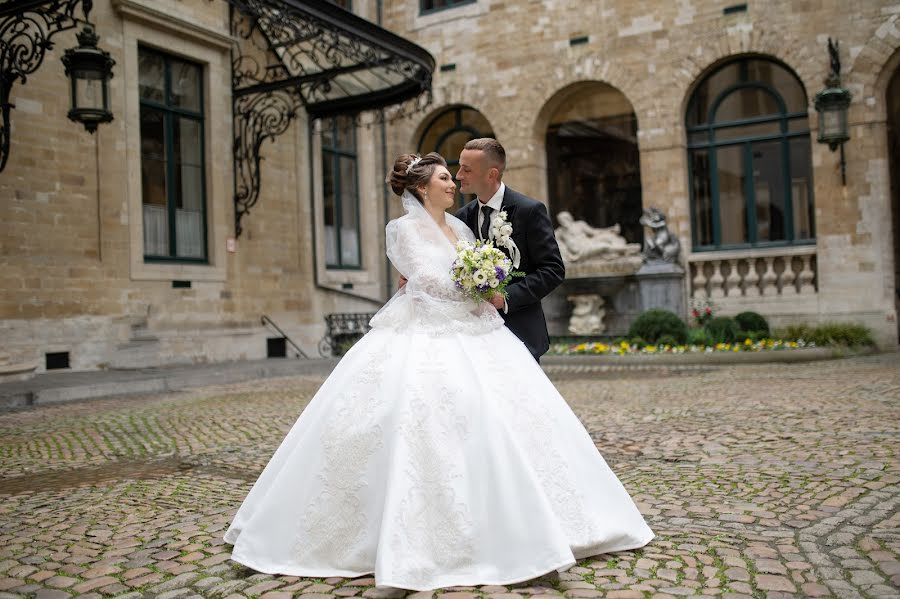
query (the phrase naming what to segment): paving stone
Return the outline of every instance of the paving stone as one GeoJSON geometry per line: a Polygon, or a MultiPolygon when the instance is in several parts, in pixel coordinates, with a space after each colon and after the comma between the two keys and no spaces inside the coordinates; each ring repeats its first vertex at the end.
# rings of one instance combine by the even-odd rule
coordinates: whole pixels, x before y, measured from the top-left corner
{"type": "MultiPolygon", "coordinates": [[[[443,590],[449,599],[479,596],[491,599],[570,597],[705,596],[754,594],[751,581],[769,596],[881,596],[900,585],[900,554],[876,532],[898,528],[895,514],[900,507],[900,465],[885,430],[899,425],[896,408],[884,400],[900,387],[900,355],[890,354],[823,363],[729,367],[694,372],[606,371],[554,374],[554,382],[658,534],[643,550],[584,559],[561,575],[508,586],[459,587],[443,590]]],[[[88,402],[0,414],[0,467],[14,476],[31,476],[27,492],[3,497],[0,522],[0,594],[52,590],[49,580],[72,581],[64,593],[129,593],[133,597],[186,592],[177,598],[245,596],[251,588],[276,598],[302,592],[305,599],[399,597],[408,593],[376,589],[374,577],[311,579],[254,573],[230,560],[231,547],[221,539],[238,505],[298,414],[322,381],[322,377],[297,377],[195,392],[88,402]],[[95,450],[95,442],[119,447],[125,438],[136,443],[129,454],[112,455],[95,450]],[[11,442],[23,434],[39,449],[36,455],[11,442]],[[63,455],[57,448],[58,439],[69,439],[80,453],[63,455]],[[105,476],[99,485],[87,477],[105,476]],[[182,473],[180,463],[195,465],[182,473]]],[[[419,599],[434,599],[434,592],[408,594],[419,599]]]]}

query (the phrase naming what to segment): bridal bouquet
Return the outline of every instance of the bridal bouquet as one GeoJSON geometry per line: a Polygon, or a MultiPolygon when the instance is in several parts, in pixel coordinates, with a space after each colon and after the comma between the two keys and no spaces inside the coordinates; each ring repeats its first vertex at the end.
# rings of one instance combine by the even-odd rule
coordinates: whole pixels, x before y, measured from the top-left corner
{"type": "Polygon", "coordinates": [[[466,241],[460,241],[457,245],[457,256],[452,265],[450,271],[451,277],[457,288],[470,298],[477,300],[489,301],[494,294],[499,293],[505,296],[505,287],[510,283],[512,278],[524,274],[512,271],[513,267],[511,260],[490,241],[485,242],[479,240],[473,243],[466,241]]]}

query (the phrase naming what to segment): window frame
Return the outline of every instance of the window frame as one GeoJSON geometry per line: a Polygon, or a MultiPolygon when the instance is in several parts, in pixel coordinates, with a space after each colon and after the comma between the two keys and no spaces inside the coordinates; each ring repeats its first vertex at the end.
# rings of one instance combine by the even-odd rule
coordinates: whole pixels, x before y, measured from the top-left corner
{"type": "MultiPolygon", "coordinates": [[[[814,190],[811,184],[808,189],[810,208],[810,228],[812,238],[795,238],[793,183],[791,175],[791,140],[810,137],[808,111],[788,112],[784,98],[774,86],[749,77],[748,62],[753,61],[770,62],[788,71],[806,95],[802,82],[789,68],[777,61],[765,57],[749,56],[723,63],[707,74],[693,91],[685,113],[685,126],[692,248],[692,252],[704,252],[815,245],[814,190]],[[779,140],[784,208],[785,239],[774,241],[759,241],[756,216],[756,194],[753,182],[753,163],[752,148],[755,143],[779,140]],[[747,236],[747,243],[721,243],[722,230],[717,152],[720,148],[740,146],[744,176],[743,189],[747,236]],[[740,89],[761,89],[774,98],[780,112],[775,114],[728,121],[715,121],[716,113],[723,101],[740,89]],[[709,196],[712,226],[712,244],[700,245],[698,235],[697,202],[693,168],[696,150],[706,150],[709,175],[709,196]],[[723,89],[710,103],[705,122],[697,125],[687,125],[699,90],[715,73],[738,62],[740,81],[723,89]],[[766,123],[778,123],[778,133],[741,136],[723,140],[716,140],[716,130],[766,123]],[[805,129],[791,131],[789,126],[793,120],[803,117],[807,119],[805,129]],[[707,137],[701,142],[690,140],[696,134],[705,132],[707,137]]],[[[812,184],[813,171],[810,150],[809,180],[812,184]]]]}
{"type": "MultiPolygon", "coordinates": [[[[487,118],[479,110],[467,105],[453,105],[434,114],[422,131],[417,146],[419,154],[423,155],[431,152],[438,152],[442,144],[451,136],[460,132],[469,133],[471,139],[486,137],[494,137],[493,131],[478,131],[474,127],[463,124],[463,111],[470,110],[477,113],[487,122],[487,118]],[[423,145],[426,137],[438,120],[450,113],[454,115],[454,123],[437,138],[433,148],[424,148],[423,145]]],[[[451,174],[459,167],[459,157],[450,157],[444,156],[451,174]]],[[[469,201],[457,188],[455,208],[461,208],[469,201]]]]}
{"type": "MultiPolygon", "coordinates": [[[[139,62],[141,53],[155,54],[164,60],[164,103],[142,98],[138,90],[139,112],[139,123],[141,109],[145,106],[162,112],[165,141],[164,146],[167,182],[175,182],[174,137],[174,117],[186,118],[198,122],[199,126],[200,152],[200,169],[202,230],[203,258],[177,256],[176,190],[173,185],[166,184],[166,204],[168,223],[169,256],[151,255],[146,254],[146,247],[142,246],[143,262],[160,264],[171,263],[197,264],[206,265],[210,264],[208,221],[206,146],[206,125],[204,85],[204,65],[198,62],[165,52],[139,43],[137,47],[139,62]],[[176,60],[194,65],[199,69],[198,85],[200,110],[196,111],[172,106],[171,60],[176,60]]],[[[143,157],[141,151],[139,161],[142,165],[143,157]]],[[[142,196],[141,201],[142,210],[144,205],[142,196]]]]}
{"type": "Polygon", "coordinates": [[[425,7],[425,0],[419,0],[419,15],[421,16],[434,14],[453,9],[466,5],[475,4],[478,0],[448,0],[449,4],[445,6],[428,8],[425,7]]]}
{"type": "Polygon", "coordinates": [[[332,187],[334,198],[335,233],[337,264],[329,263],[327,257],[328,251],[326,245],[325,252],[325,267],[329,270],[363,270],[363,261],[360,216],[359,155],[357,133],[355,124],[351,119],[345,124],[352,137],[352,149],[343,148],[336,144],[340,124],[341,116],[322,120],[322,140],[321,145],[323,209],[323,231],[328,229],[324,221],[326,214],[324,209],[327,204],[324,187],[324,165],[327,159],[331,159],[332,187]],[[357,243],[357,264],[353,265],[344,264],[342,249],[342,226],[343,212],[341,188],[340,165],[341,158],[351,158],[355,164],[356,181],[354,198],[355,224],[357,243]],[[326,141],[325,131],[330,123],[331,137],[336,145],[329,145],[326,141]]]}

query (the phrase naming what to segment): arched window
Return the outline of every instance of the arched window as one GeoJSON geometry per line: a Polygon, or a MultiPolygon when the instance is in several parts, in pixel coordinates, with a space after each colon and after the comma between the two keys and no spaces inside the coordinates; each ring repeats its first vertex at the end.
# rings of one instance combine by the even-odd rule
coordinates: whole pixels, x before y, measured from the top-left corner
{"type": "MultiPolygon", "coordinates": [[[[491,126],[485,117],[475,109],[464,106],[457,106],[440,113],[434,117],[424,129],[419,141],[418,148],[419,153],[438,152],[447,160],[450,171],[455,176],[458,169],[460,153],[467,142],[473,139],[484,137],[494,137],[491,126]]],[[[468,200],[457,191],[457,201],[460,206],[468,200]]]]}
{"type": "Polygon", "coordinates": [[[807,112],[808,102],[802,83],[793,73],[779,63],[761,58],[744,58],[724,64],[705,77],[692,94],[686,114],[693,242],[694,250],[709,250],[814,243],[814,232],[810,142],[807,112]]]}

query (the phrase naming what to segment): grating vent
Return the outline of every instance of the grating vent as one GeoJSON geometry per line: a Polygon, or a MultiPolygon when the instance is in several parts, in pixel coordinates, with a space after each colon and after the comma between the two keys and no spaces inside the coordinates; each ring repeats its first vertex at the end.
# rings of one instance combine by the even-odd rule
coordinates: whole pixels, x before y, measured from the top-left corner
{"type": "Polygon", "coordinates": [[[747,12],[748,6],[745,2],[744,4],[740,4],[729,6],[723,9],[723,14],[727,15],[747,12]]]}
{"type": "Polygon", "coordinates": [[[267,358],[283,358],[287,357],[286,344],[286,339],[283,337],[267,338],[267,358]]]}
{"type": "Polygon", "coordinates": [[[70,359],[69,352],[53,352],[51,353],[46,353],[46,370],[66,369],[70,368],[70,359]]]}

